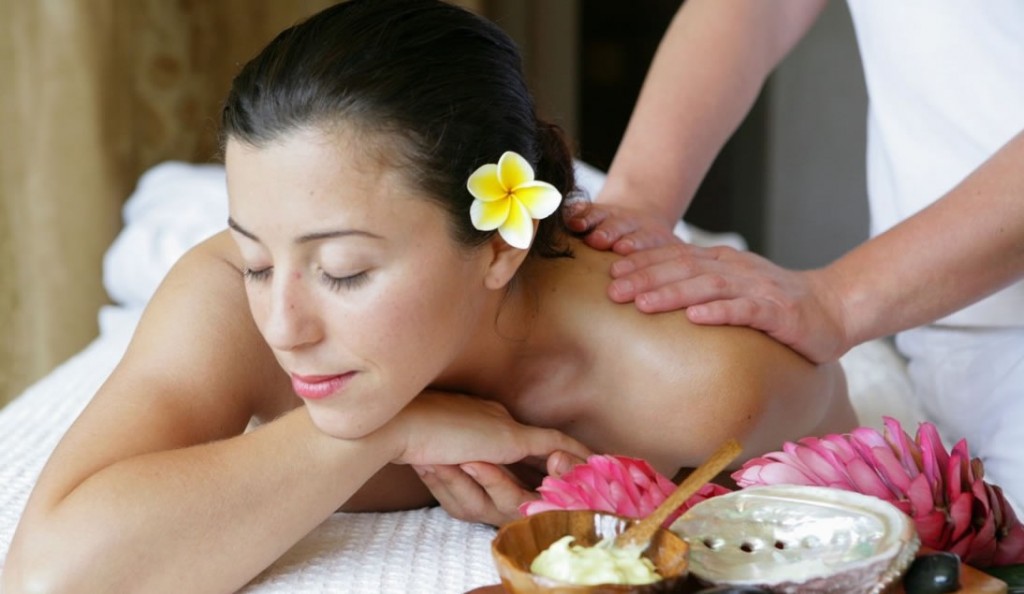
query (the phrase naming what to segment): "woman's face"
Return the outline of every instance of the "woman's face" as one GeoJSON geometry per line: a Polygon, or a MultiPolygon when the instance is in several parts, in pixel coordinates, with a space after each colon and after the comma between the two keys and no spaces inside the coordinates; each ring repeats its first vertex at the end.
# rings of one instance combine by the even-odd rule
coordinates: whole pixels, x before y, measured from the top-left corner
{"type": "Polygon", "coordinates": [[[422,196],[422,191],[408,183],[399,170],[381,165],[355,136],[302,129],[258,149],[230,139],[226,151],[231,228],[246,270],[246,289],[254,321],[322,431],[343,438],[358,438],[382,426],[459,357],[480,321],[490,293],[482,284],[488,258],[484,249],[468,250],[452,240],[442,209],[422,196]]]}

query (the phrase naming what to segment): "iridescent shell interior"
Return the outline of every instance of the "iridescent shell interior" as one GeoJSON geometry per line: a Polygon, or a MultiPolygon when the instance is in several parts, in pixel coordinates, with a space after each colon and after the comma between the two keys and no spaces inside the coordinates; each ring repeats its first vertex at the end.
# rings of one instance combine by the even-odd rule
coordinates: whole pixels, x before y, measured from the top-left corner
{"type": "Polygon", "coordinates": [[[841,593],[848,594],[885,592],[895,583],[915,556],[920,543],[910,518],[892,505],[875,497],[822,487],[790,486],[750,487],[707,500],[691,508],[670,527],[690,544],[690,573],[707,582],[739,586],[754,586],[781,593],[841,593]]]}

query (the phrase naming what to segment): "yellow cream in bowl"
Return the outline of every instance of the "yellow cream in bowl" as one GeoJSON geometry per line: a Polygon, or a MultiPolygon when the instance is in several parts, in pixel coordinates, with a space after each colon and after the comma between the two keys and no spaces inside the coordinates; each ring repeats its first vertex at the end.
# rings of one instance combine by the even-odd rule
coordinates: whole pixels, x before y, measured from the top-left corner
{"type": "Polygon", "coordinates": [[[570,584],[583,585],[613,584],[636,585],[647,584],[659,581],[661,577],[650,560],[641,556],[642,549],[638,547],[615,547],[613,538],[605,538],[592,547],[573,545],[574,536],[565,536],[552,544],[534,559],[529,569],[532,573],[570,584]]]}

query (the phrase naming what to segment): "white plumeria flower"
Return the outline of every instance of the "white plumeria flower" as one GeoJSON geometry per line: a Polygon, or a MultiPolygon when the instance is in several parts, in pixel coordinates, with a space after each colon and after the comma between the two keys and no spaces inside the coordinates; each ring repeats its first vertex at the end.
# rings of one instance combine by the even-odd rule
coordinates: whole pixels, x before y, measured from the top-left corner
{"type": "Polygon", "coordinates": [[[546,218],[556,211],[562,199],[561,193],[550,183],[534,180],[534,170],[522,156],[512,151],[506,151],[500,158],[497,164],[490,163],[481,166],[468,178],[467,187],[474,199],[470,211],[471,219],[475,228],[482,231],[498,230],[501,237],[511,246],[521,249],[528,249],[532,240],[534,227],[532,220],[546,218]]]}

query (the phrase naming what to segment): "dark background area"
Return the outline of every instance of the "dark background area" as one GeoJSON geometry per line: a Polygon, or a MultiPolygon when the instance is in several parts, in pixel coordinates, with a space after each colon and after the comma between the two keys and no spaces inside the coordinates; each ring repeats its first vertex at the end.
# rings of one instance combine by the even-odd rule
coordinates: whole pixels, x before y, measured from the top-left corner
{"type": "MultiPolygon", "coordinates": [[[[606,172],[624,132],[649,66],[665,30],[681,4],[681,0],[645,0],[629,3],[630,10],[623,10],[622,0],[583,0],[579,9],[580,83],[577,119],[579,157],[606,172]]],[[[764,211],[764,153],[765,117],[762,98],[719,155],[699,189],[686,216],[688,222],[711,231],[736,231],[743,235],[753,250],[761,252],[764,211]]]]}

